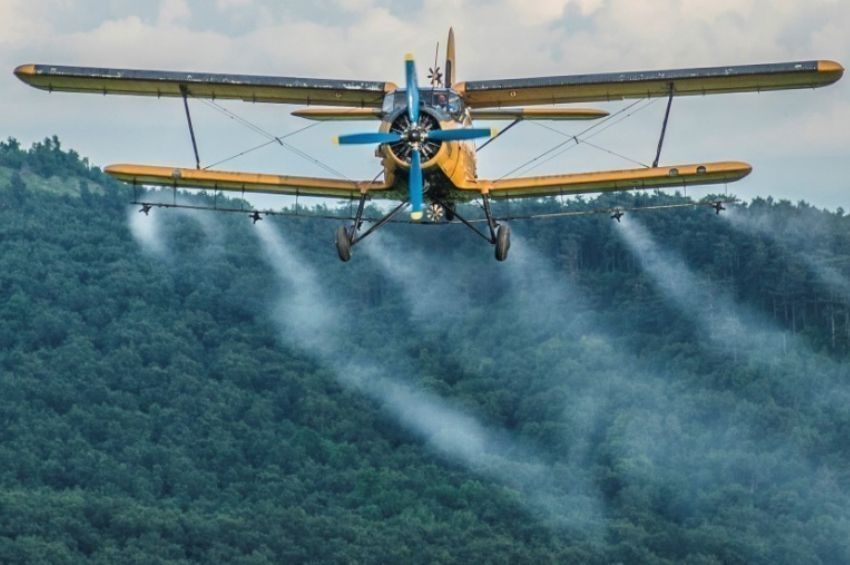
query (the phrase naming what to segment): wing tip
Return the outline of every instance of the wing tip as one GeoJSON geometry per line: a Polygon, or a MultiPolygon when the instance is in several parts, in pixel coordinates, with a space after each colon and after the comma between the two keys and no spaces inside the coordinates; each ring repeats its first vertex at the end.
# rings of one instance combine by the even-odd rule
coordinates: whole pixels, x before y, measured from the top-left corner
{"type": "Polygon", "coordinates": [[[162,175],[170,172],[172,177],[179,176],[179,168],[146,165],[119,163],[109,165],[103,168],[103,172],[111,176],[119,179],[137,177],[147,175],[162,175]]]}
{"type": "Polygon", "coordinates": [[[817,63],[818,72],[827,75],[829,75],[833,82],[840,80],[844,73],[845,69],[840,63],[830,60],[822,60],[817,63]]]}
{"type": "Polygon", "coordinates": [[[729,161],[724,164],[733,167],[743,170],[745,170],[750,173],[753,169],[752,165],[746,162],[742,161],[729,161]]]}
{"type": "Polygon", "coordinates": [[[20,79],[26,82],[28,78],[36,76],[36,65],[32,64],[25,64],[19,66],[14,69],[14,74],[20,79]]]}

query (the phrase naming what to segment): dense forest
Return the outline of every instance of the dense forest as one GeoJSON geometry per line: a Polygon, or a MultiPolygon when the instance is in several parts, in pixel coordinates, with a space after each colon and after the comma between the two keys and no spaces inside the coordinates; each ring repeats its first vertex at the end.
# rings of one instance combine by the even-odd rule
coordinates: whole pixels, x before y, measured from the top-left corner
{"type": "MultiPolygon", "coordinates": [[[[760,199],[717,217],[707,206],[628,213],[620,225],[603,213],[512,224],[515,240],[507,263],[498,264],[487,244],[458,226],[390,225],[357,248],[351,264],[340,264],[332,245],[336,221],[268,217],[254,226],[246,215],[155,209],[147,217],[129,204],[134,195],[52,137],[25,150],[13,139],[0,145],[0,562],[7,563],[559,563],[849,563],[850,547],[850,217],[800,204],[760,199]]],[[[572,211],[689,203],[679,194],[617,194],[570,202],[511,203],[511,213],[566,207],[572,211]]],[[[214,201],[204,194],[180,197],[199,205],[214,201]]]]}

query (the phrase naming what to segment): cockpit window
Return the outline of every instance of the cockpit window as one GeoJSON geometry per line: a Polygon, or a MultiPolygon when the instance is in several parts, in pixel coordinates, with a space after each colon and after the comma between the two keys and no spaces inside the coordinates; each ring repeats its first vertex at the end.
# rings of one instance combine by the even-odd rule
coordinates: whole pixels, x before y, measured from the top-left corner
{"type": "Polygon", "coordinates": [[[443,92],[434,92],[432,95],[432,102],[433,106],[448,113],[448,98],[447,93],[443,92]]]}
{"type": "Polygon", "coordinates": [[[450,114],[457,119],[459,119],[463,116],[464,108],[463,102],[458,94],[454,92],[450,92],[448,99],[448,109],[450,114]]]}
{"type": "MultiPolygon", "coordinates": [[[[422,104],[435,110],[446,118],[451,118],[457,120],[462,119],[464,110],[463,102],[461,98],[456,92],[446,89],[420,89],[420,99],[422,104]]],[[[386,114],[390,114],[406,107],[407,103],[406,94],[406,90],[400,89],[385,96],[382,110],[386,114]]]]}

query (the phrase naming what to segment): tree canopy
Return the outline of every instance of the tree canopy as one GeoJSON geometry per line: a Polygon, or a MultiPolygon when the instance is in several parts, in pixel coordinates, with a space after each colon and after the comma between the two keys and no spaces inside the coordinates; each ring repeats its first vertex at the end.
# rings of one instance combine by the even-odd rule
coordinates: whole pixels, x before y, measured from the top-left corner
{"type": "MultiPolygon", "coordinates": [[[[499,469],[484,471],[424,438],[383,400],[346,384],[339,371],[281,327],[277,306],[293,296],[264,258],[248,216],[199,215],[170,210],[151,211],[165,248],[140,247],[128,226],[131,194],[53,137],[25,151],[13,138],[0,145],[0,561],[4,562],[461,563],[850,563],[850,219],[842,213],[767,199],[736,208],[731,222],[704,208],[630,214],[672,265],[685,268],[690,278],[666,282],[603,214],[515,224],[513,257],[498,265],[485,243],[456,227],[391,226],[356,250],[352,264],[340,265],[332,247],[333,222],[269,218],[331,299],[330,323],[356,327],[339,338],[338,349],[380,368],[388,378],[428,394],[493,431],[546,472],[545,479],[513,479],[499,469]],[[565,528],[550,495],[567,496],[576,486],[595,508],[594,515],[565,528]],[[372,254],[390,258],[384,267],[372,254]]],[[[689,202],[684,196],[619,194],[570,202],[573,210],[689,202]]],[[[510,204],[512,212],[549,208],[553,203],[510,204]]]]}

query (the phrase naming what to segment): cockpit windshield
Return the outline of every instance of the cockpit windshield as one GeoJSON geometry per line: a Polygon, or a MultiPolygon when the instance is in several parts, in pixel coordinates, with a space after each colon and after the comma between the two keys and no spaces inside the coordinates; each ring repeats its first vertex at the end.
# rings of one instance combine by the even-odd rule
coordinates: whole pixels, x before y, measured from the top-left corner
{"type": "MultiPolygon", "coordinates": [[[[454,91],[447,89],[419,89],[421,103],[426,106],[436,110],[438,114],[442,114],[443,119],[453,119],[458,121],[462,120],[465,108],[461,97],[454,91]]],[[[391,114],[407,106],[406,90],[400,89],[386,95],[382,109],[385,114],[391,114]]]]}

